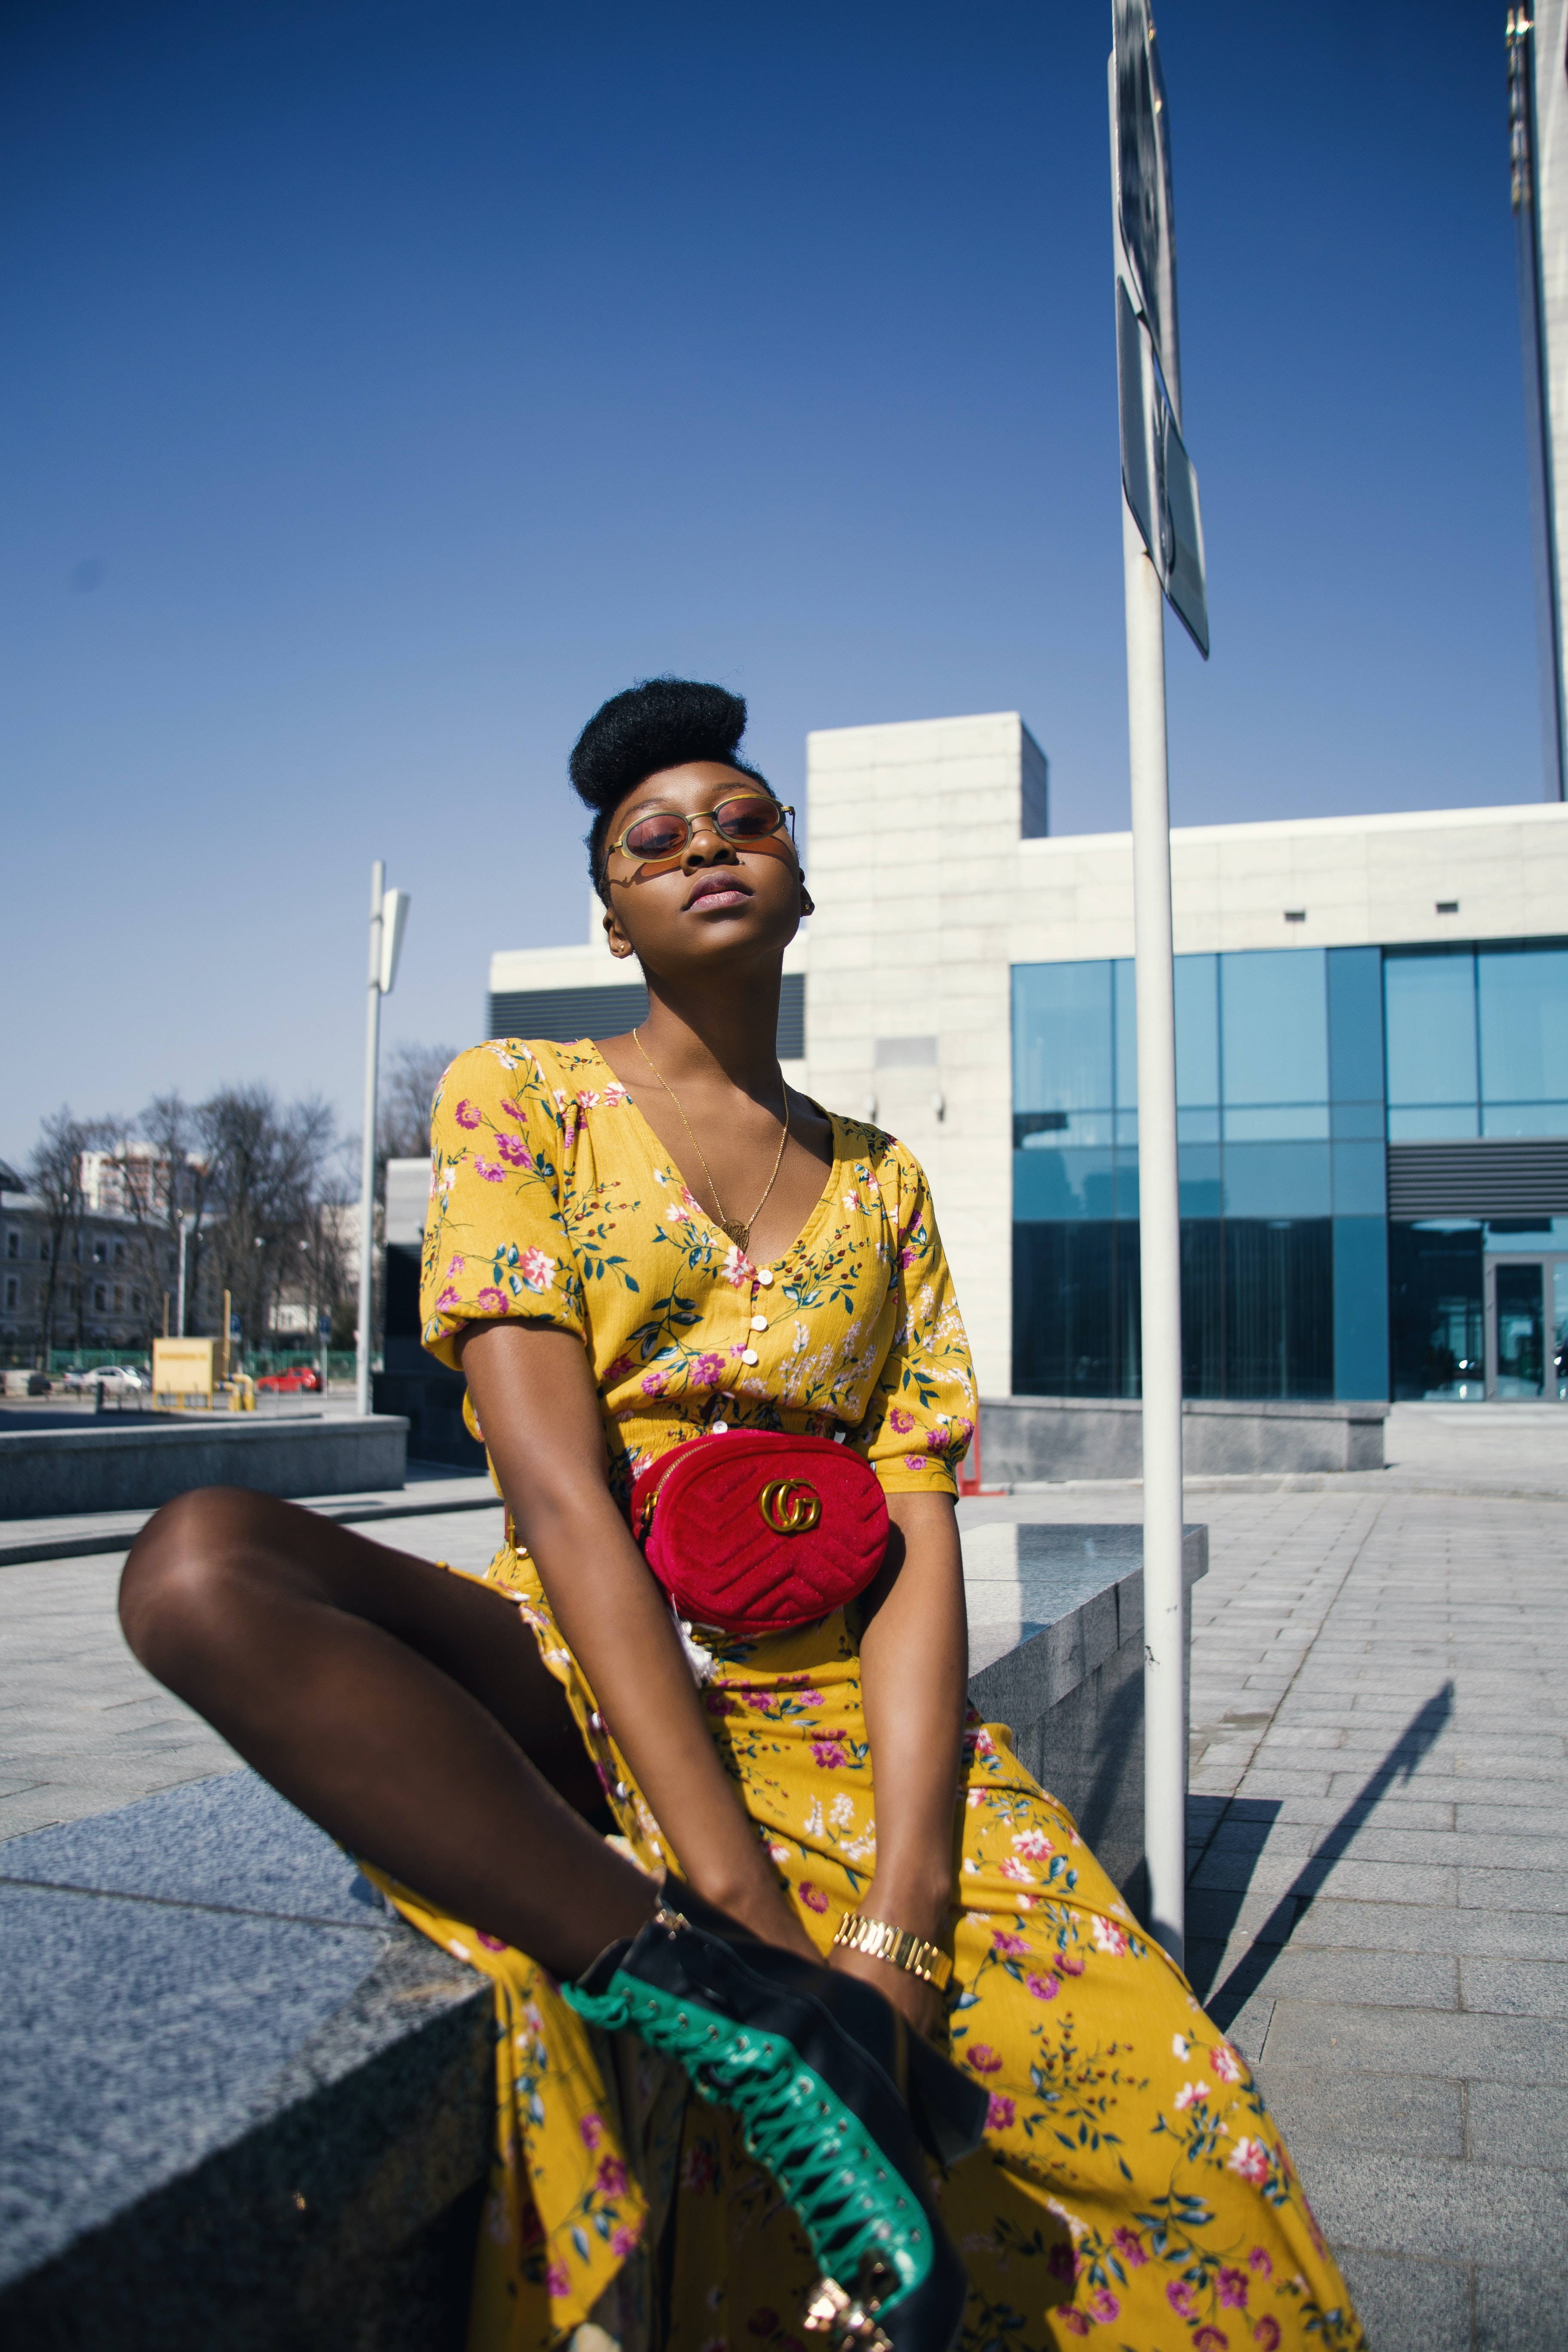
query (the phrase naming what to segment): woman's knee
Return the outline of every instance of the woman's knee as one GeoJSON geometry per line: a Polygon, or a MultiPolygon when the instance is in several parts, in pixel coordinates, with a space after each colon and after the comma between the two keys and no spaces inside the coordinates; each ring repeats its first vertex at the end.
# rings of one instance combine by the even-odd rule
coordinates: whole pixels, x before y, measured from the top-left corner
{"type": "Polygon", "coordinates": [[[140,1531],[127,1559],[118,1595],[121,1623],[132,1651],[153,1673],[161,1675],[219,1628],[239,1557],[253,1546],[265,1498],[235,1488],[211,1487],[192,1491],[161,1507],[140,1531]]]}

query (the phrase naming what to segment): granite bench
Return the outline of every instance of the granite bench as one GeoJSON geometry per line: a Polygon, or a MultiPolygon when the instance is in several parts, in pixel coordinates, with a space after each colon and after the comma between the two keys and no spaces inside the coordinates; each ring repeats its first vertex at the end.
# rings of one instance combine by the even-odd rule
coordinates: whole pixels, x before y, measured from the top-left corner
{"type": "MultiPolygon", "coordinates": [[[[340,1849],[248,1771],[233,1771],[0,1846],[0,1918],[7,1994],[0,2017],[0,2340],[35,2352],[459,2352],[489,2128],[493,2011],[487,1980],[403,1925],[340,1849]]],[[[976,1704],[1014,1728],[1021,1755],[1069,1804],[1134,1901],[1141,1849],[1142,1657],[1138,1529],[995,1526],[965,1534],[976,1704]]],[[[1188,1578],[1204,1573],[1205,1532],[1187,1533],[1188,1578]]]]}

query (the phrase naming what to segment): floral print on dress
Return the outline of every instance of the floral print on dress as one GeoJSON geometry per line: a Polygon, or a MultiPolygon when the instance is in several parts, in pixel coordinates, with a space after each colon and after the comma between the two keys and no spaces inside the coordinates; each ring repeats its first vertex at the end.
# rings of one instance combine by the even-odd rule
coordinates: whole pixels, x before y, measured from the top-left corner
{"type": "Polygon", "coordinates": [[[468,1320],[511,1318],[574,1331],[589,1349],[605,1418],[616,1487],[623,1493],[647,1462],[714,1423],[844,1438],[866,1454],[888,1490],[955,1492],[954,1470],[970,1444],[977,1407],[968,1349],[922,1171],[907,1150],[876,1128],[833,1118],[833,1166],[805,1230],[770,1269],[763,1269],[710,1220],[595,1047],[506,1040],[462,1054],[443,1077],[432,1108],[432,1183],[421,1273],[424,1344],[455,1367],[455,1341],[468,1320]]]}
{"type": "MultiPolygon", "coordinates": [[[[947,1941],[955,1965],[945,2021],[951,2055],[986,2092],[984,2142],[944,2182],[941,2210],[971,2277],[962,2352],[1059,2352],[1087,2337],[1108,2352],[1366,2352],[1362,2328],[1244,2058],[1205,2019],[1181,1974],[1139,1926],[1065,1811],[1017,1762],[1007,1729],[970,1719],[953,1822],[958,1860],[947,1941]]],[[[973,1372],[923,1176],[908,1150],[874,1129],[834,1118],[835,1167],[806,1229],[770,1269],[760,1268],[711,1224],[595,1049],[500,1041],[459,1056],[437,1094],[423,1286],[426,1344],[447,1362],[466,1320],[515,1316],[574,1332],[589,1349],[618,1478],[711,1422],[845,1435],[892,1491],[949,1492],[975,1415],[973,1372]]],[[[691,2096],[680,2071],[630,2037],[589,2029],[538,1966],[371,1869],[401,1913],[492,1978],[496,2001],[497,2129],[469,2319],[468,2352],[552,2352],[588,2322],[627,2352],[802,2352],[801,2315],[817,2271],[793,2212],[748,2156],[731,2115],[691,2096]]],[[[874,1777],[853,1619],[842,1612],[785,1634],[716,1643],[703,1699],[712,1737],[787,1900],[821,1952],[869,1885],[878,1850],[874,1777]]],[[[552,1617],[533,1561],[506,1543],[487,1575],[519,1608],[570,1706],[628,1857],[655,1874],[671,1863],[663,1835],[552,1617]]]]}

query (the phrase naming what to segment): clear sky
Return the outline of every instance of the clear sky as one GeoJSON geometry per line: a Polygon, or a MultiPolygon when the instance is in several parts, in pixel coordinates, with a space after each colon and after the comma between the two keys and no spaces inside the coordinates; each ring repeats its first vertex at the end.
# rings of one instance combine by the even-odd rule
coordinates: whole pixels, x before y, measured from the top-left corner
{"type": "MultiPolygon", "coordinates": [[[[253,1080],[326,1095],[354,1125],[362,1048],[364,899],[374,855],[415,901],[386,1036],[464,1043],[481,1034],[489,951],[583,937],[587,891],[564,754],[604,695],[664,668],[724,680],[752,698],[751,756],[793,794],[809,728],[1018,708],[1051,758],[1056,830],[1124,824],[1126,751],[1105,89],[1110,8],[1059,0],[554,7],[468,0],[11,0],[0,17],[0,765],[5,854],[0,1154],[24,1155],[43,1110],[133,1111],[153,1090],[253,1080]]],[[[1537,799],[1542,789],[1500,0],[1436,0],[1419,12],[1166,0],[1158,16],[1173,130],[1185,424],[1204,491],[1214,658],[1169,628],[1173,816],[1184,823],[1537,799]]]]}

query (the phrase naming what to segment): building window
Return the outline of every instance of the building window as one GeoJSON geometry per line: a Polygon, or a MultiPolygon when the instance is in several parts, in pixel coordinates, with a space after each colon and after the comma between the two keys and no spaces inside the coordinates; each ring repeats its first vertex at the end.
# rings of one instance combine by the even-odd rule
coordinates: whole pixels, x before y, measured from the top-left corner
{"type": "Polygon", "coordinates": [[[21,1255],[21,1236],[19,1231],[14,1229],[7,1231],[6,1241],[6,1257],[12,1260],[17,1260],[21,1255]]]}
{"type": "MultiPolygon", "coordinates": [[[[1177,958],[1175,989],[1184,1386],[1194,1397],[1373,1397],[1386,1395],[1384,1117],[1380,950],[1299,949],[1177,958]]],[[[1014,971],[1015,1238],[1014,1389],[1020,1393],[1136,1396],[1140,1391],[1136,1015],[1131,961],[1019,967],[1014,971]]]]}
{"type": "Polygon", "coordinates": [[[1385,957],[1384,986],[1388,1058],[1388,1137],[1392,1142],[1456,1141],[1479,1138],[1524,1139],[1568,1135],[1568,945],[1552,940],[1390,950],[1385,957]]]}
{"type": "Polygon", "coordinates": [[[92,1244],[92,1262],[100,1265],[108,1264],[108,1250],[106,1241],[99,1240],[92,1244]]]}
{"type": "Polygon", "coordinates": [[[93,1307],[99,1311],[105,1311],[107,1307],[107,1290],[104,1285],[99,1284],[94,1286],[93,1297],[93,1307]]]}
{"type": "Polygon", "coordinates": [[[125,1263],[125,1246],[123,1242],[116,1242],[113,1248],[113,1262],[117,1266],[121,1265],[125,1263]]]}
{"type": "Polygon", "coordinates": [[[124,1297],[123,1286],[116,1284],[113,1290],[113,1308],[116,1313],[123,1313],[123,1304],[124,1297]]]}
{"type": "Polygon", "coordinates": [[[48,1264],[51,1258],[51,1243],[49,1237],[46,1235],[40,1239],[39,1247],[40,1263],[48,1264]]]}
{"type": "Polygon", "coordinates": [[[20,1291],[19,1277],[13,1276],[6,1277],[5,1289],[5,1305],[8,1309],[15,1309],[19,1304],[20,1291]]]}

